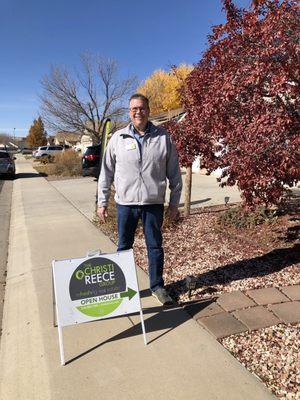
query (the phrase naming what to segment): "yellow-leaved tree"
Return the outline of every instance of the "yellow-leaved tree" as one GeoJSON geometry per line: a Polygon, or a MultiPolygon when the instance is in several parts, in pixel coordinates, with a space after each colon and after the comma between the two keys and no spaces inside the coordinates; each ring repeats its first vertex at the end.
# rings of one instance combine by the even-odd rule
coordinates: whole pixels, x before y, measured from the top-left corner
{"type": "Polygon", "coordinates": [[[173,67],[170,71],[158,70],[154,71],[152,75],[144,81],[137,91],[149,98],[151,113],[153,115],[166,111],[180,108],[182,105],[180,97],[180,89],[188,75],[193,70],[193,66],[185,64],[182,64],[177,67],[173,67]]]}
{"type": "MultiPolygon", "coordinates": [[[[171,110],[175,110],[182,107],[180,91],[186,79],[193,69],[192,65],[182,64],[177,67],[174,67],[169,71],[158,70],[154,71],[152,75],[144,81],[142,85],[136,90],[139,92],[149,98],[150,111],[152,116],[154,116],[162,112],[166,112],[171,110]]],[[[190,163],[186,166],[185,187],[185,216],[189,215],[190,208],[192,177],[192,164],[190,163]]],[[[181,126],[174,122],[174,127],[178,129],[173,129],[173,133],[178,131],[179,135],[181,134],[180,129],[181,126]]],[[[166,129],[171,127],[169,124],[166,129]]]]}

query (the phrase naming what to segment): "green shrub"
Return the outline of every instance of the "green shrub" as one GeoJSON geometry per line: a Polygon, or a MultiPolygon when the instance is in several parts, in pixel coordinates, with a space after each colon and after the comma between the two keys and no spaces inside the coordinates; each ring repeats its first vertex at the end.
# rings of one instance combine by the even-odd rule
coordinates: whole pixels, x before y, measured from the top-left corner
{"type": "Polygon", "coordinates": [[[239,228],[251,228],[257,225],[265,223],[269,223],[275,221],[275,217],[276,211],[265,208],[267,207],[261,206],[257,207],[255,211],[248,211],[240,206],[239,207],[231,208],[220,214],[218,218],[218,224],[222,226],[232,227],[239,228]]]}

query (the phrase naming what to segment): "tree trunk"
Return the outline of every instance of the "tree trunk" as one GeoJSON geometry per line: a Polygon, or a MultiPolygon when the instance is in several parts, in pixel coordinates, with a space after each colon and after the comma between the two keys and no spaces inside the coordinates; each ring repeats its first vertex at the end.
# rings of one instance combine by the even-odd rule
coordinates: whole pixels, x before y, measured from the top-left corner
{"type": "Polygon", "coordinates": [[[184,216],[189,216],[190,214],[191,193],[192,181],[192,165],[189,165],[186,169],[186,174],[184,184],[185,193],[184,202],[184,216]]]}

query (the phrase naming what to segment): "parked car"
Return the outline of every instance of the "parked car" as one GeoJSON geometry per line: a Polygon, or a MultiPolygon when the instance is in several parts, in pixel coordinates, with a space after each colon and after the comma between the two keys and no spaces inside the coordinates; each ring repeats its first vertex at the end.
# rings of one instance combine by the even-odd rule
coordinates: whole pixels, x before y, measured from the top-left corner
{"type": "Polygon", "coordinates": [[[32,154],[32,149],[30,148],[25,148],[25,147],[21,150],[21,154],[32,154]]]}
{"type": "Polygon", "coordinates": [[[47,146],[39,146],[41,147],[37,147],[33,148],[32,152],[32,156],[35,157],[35,156],[39,150],[46,150],[47,148],[47,146]]]}
{"type": "Polygon", "coordinates": [[[30,150],[32,150],[31,154],[33,157],[36,151],[37,151],[38,147],[34,147],[30,150]]]}
{"type": "Polygon", "coordinates": [[[7,151],[0,150],[0,172],[1,176],[2,174],[7,176],[12,179],[15,177],[15,164],[14,159],[15,161],[16,157],[12,157],[10,153],[7,151]]]}
{"type": "Polygon", "coordinates": [[[38,158],[48,157],[48,158],[55,155],[63,150],[63,146],[53,145],[49,146],[40,146],[33,154],[35,158],[40,159],[38,158]]]}
{"type": "Polygon", "coordinates": [[[100,169],[100,158],[101,146],[100,144],[92,146],[88,146],[82,157],[82,175],[85,176],[93,176],[97,178],[99,177],[100,169]]]}

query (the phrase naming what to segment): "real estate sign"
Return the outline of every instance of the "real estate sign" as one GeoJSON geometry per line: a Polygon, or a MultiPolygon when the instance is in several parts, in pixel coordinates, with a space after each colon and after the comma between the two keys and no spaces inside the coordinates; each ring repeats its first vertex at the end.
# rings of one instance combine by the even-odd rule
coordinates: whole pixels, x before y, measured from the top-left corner
{"type": "MultiPolygon", "coordinates": [[[[61,327],[90,321],[124,315],[136,312],[140,312],[142,317],[142,312],[135,266],[132,250],[108,254],[101,254],[94,256],[69,260],[53,261],[53,277],[58,326],[60,331],[61,327]]],[[[145,342],[146,342],[143,321],[142,324],[145,342]]],[[[61,337],[60,342],[62,349],[61,337]]]]}

